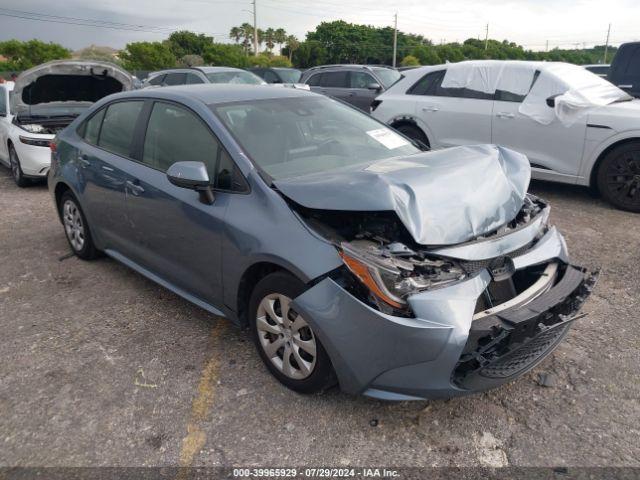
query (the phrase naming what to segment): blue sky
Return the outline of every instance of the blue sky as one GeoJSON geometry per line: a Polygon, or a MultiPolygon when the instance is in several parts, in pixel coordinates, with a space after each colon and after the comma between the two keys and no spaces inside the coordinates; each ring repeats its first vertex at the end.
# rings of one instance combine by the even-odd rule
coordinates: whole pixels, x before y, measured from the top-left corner
{"type": "MultiPolygon", "coordinates": [[[[320,22],[338,19],[381,26],[392,25],[394,12],[398,12],[399,30],[421,34],[435,42],[463,40],[470,37],[484,37],[487,22],[490,37],[515,41],[535,50],[544,50],[548,40],[550,48],[557,46],[565,48],[604,43],[608,24],[612,23],[612,43],[617,44],[625,41],[640,40],[640,29],[637,25],[640,14],[640,0],[517,0],[448,0],[378,0],[374,2],[351,0],[258,0],[258,27],[282,27],[301,39],[320,22]]],[[[173,29],[187,29],[213,35],[217,41],[228,41],[228,31],[232,26],[251,21],[251,0],[109,0],[89,2],[85,0],[61,0],[57,2],[34,0],[3,0],[0,9],[0,31],[0,40],[15,38],[25,40],[33,38],[57,42],[74,49],[93,44],[122,48],[127,42],[145,40],[161,40],[173,29]],[[29,12],[58,16],[63,23],[42,22],[18,17],[31,16],[20,12],[29,12]],[[85,18],[111,23],[112,29],[77,25],[71,23],[84,23],[85,18]]]]}

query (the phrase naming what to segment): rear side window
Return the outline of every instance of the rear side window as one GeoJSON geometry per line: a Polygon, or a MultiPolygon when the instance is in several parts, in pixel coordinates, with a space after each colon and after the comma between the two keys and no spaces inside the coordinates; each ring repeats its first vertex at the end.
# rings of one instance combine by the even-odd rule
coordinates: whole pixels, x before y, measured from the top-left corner
{"type": "Polygon", "coordinates": [[[7,98],[6,91],[5,87],[0,87],[0,113],[7,114],[7,98]]]}
{"type": "Polygon", "coordinates": [[[321,82],[321,87],[334,88],[348,88],[348,71],[340,71],[338,72],[328,72],[323,74],[321,82]]]}
{"type": "Polygon", "coordinates": [[[103,108],[86,121],[84,129],[84,133],[83,137],[86,142],[93,145],[97,145],[101,126],[105,113],[106,109],[103,108]]]}
{"type": "Polygon", "coordinates": [[[161,74],[152,78],[148,83],[151,85],[161,85],[166,75],[165,74],[161,74]]]}
{"type": "Polygon", "coordinates": [[[99,135],[98,146],[108,151],[122,156],[129,157],[136,124],[143,105],[143,101],[124,101],[111,104],[107,108],[99,135]]]}
{"type": "Polygon", "coordinates": [[[186,84],[186,74],[184,73],[169,73],[171,74],[167,74],[164,80],[163,84],[167,86],[182,85],[186,84]]]}
{"type": "Polygon", "coordinates": [[[631,51],[628,57],[628,62],[626,67],[625,74],[631,77],[640,77],[640,44],[631,51]]]}
{"type": "Polygon", "coordinates": [[[205,82],[197,75],[192,73],[188,73],[187,75],[186,73],[186,84],[201,84],[205,82]]]}
{"type": "Polygon", "coordinates": [[[319,86],[321,83],[322,78],[321,78],[323,74],[319,73],[320,74],[315,74],[310,77],[307,81],[307,85],[312,86],[319,86]]]}
{"type": "Polygon", "coordinates": [[[444,73],[444,69],[439,71],[429,72],[417,81],[407,92],[407,94],[416,95],[433,95],[435,90],[435,85],[441,83],[444,73]]]}

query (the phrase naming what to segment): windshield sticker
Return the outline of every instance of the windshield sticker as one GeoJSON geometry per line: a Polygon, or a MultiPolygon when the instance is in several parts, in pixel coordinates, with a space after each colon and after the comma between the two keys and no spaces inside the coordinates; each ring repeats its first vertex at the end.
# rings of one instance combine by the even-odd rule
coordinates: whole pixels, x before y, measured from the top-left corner
{"type": "Polygon", "coordinates": [[[371,137],[380,143],[388,149],[392,150],[409,144],[410,143],[398,134],[390,130],[385,128],[377,129],[365,132],[371,137]]]}

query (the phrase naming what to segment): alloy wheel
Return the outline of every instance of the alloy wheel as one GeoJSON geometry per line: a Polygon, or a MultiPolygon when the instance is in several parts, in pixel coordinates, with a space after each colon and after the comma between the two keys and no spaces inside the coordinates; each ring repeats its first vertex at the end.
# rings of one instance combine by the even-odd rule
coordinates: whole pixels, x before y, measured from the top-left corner
{"type": "Polygon", "coordinates": [[[317,357],[317,349],[316,340],[312,330],[302,316],[290,307],[291,299],[283,294],[269,294],[262,299],[258,306],[256,316],[256,322],[260,346],[273,365],[283,374],[292,379],[299,380],[307,378],[313,373],[317,357]]]}
{"type": "Polygon", "coordinates": [[[67,237],[72,247],[76,252],[81,251],[85,243],[85,230],[80,211],[77,205],[71,200],[66,200],[63,206],[63,223],[67,237]]]}
{"type": "Polygon", "coordinates": [[[621,155],[612,162],[607,171],[606,184],[612,197],[619,201],[621,204],[633,206],[640,206],[640,151],[631,151],[621,155]]]}

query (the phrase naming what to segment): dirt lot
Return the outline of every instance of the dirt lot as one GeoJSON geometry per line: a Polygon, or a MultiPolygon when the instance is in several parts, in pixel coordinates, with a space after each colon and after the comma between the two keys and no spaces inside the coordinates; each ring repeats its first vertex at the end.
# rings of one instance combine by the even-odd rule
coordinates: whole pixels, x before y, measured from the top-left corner
{"type": "Polygon", "coordinates": [[[0,338],[0,466],[120,466],[181,465],[292,466],[319,465],[468,466],[477,465],[640,466],[639,348],[640,342],[640,216],[614,210],[580,188],[536,183],[531,190],[553,202],[552,219],[565,234],[575,263],[602,268],[601,281],[585,308],[589,316],[579,321],[556,352],[531,373],[509,385],[485,394],[445,401],[389,403],[348,396],[335,390],[321,396],[304,397],[286,390],[267,374],[246,334],[107,258],[89,263],[72,258],[45,185],[19,190],[0,166],[0,338]],[[549,374],[552,386],[540,386],[540,374],[549,374]]]}

